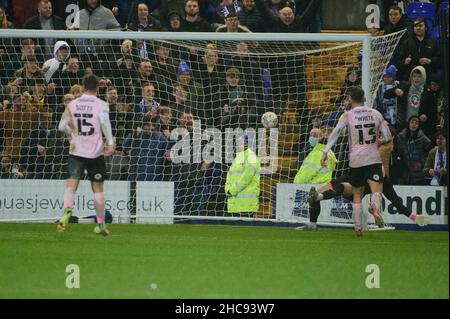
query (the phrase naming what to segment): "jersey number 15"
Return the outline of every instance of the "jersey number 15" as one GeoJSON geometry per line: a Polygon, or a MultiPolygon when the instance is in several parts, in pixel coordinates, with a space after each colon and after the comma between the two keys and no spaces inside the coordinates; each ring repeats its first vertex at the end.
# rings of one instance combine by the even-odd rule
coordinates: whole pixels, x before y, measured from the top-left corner
{"type": "Polygon", "coordinates": [[[93,114],[85,114],[75,113],[74,116],[77,120],[78,135],[81,136],[89,136],[94,134],[94,126],[91,122],[90,124],[87,119],[92,118],[93,118],[93,114]],[[87,131],[85,130],[88,129],[87,131]]]}

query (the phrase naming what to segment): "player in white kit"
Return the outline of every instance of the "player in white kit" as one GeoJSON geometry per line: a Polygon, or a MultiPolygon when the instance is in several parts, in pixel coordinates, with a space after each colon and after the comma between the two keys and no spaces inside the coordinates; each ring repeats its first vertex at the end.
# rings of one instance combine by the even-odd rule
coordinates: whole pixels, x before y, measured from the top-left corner
{"type": "Polygon", "coordinates": [[[352,186],[353,198],[352,204],[353,208],[353,216],[355,223],[354,227],[357,237],[362,236],[362,199],[364,195],[364,187],[366,180],[371,190],[371,199],[369,211],[374,217],[376,222],[379,227],[384,227],[384,222],[381,213],[382,206],[383,180],[382,162],[378,150],[380,131],[383,138],[381,143],[388,143],[392,138],[389,129],[385,123],[383,117],[377,110],[363,106],[364,100],[364,91],[358,87],[351,89],[349,100],[353,108],[347,113],[343,115],[329,137],[322,159],[322,166],[326,165],[327,154],[347,127],[349,146],[349,156],[350,178],[352,186]]]}
{"type": "Polygon", "coordinates": [[[88,75],[83,78],[84,95],[70,102],[63,114],[58,129],[71,137],[68,165],[68,173],[65,192],[64,193],[64,213],[57,226],[58,231],[64,231],[66,228],[71,216],[77,188],[80,180],[83,176],[85,168],[87,170],[94,195],[94,205],[96,212],[97,225],[94,230],[95,233],[107,236],[109,232],[105,225],[105,203],[103,189],[104,180],[106,176],[106,169],[104,156],[111,156],[115,150],[115,143],[112,134],[111,125],[109,117],[109,104],[97,97],[99,83],[99,79],[94,75],[88,75]],[[104,134],[106,141],[104,145],[103,136],[104,134]]]}

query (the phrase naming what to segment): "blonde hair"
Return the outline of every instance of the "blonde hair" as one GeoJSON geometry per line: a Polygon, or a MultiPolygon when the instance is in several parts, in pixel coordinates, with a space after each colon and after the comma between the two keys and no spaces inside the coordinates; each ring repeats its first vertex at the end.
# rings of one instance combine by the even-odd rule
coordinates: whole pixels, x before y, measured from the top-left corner
{"type": "Polygon", "coordinates": [[[69,93],[67,95],[66,93],[63,97],[63,104],[65,105],[69,103],[71,103],[69,102],[75,99],[75,96],[73,94],[69,93]]]}
{"type": "Polygon", "coordinates": [[[158,114],[160,115],[164,115],[171,114],[172,112],[170,107],[166,106],[160,106],[158,109],[158,114]]]}
{"type": "Polygon", "coordinates": [[[76,84],[72,86],[69,91],[69,94],[71,94],[76,98],[80,97],[83,93],[83,87],[81,85],[77,84],[76,84]]]}

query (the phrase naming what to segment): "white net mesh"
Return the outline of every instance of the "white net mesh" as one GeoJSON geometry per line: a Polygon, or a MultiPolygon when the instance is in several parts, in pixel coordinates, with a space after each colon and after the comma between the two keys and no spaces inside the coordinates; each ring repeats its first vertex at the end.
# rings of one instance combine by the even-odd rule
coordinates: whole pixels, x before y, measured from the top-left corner
{"type": "MultiPolygon", "coordinates": [[[[111,121],[118,148],[116,154],[108,159],[109,180],[133,181],[171,181],[175,183],[175,216],[228,216],[224,188],[226,175],[235,153],[233,146],[231,154],[227,148],[234,140],[240,129],[255,133],[255,151],[260,157],[263,169],[260,181],[261,191],[259,199],[260,209],[253,217],[267,219],[274,218],[274,196],[277,183],[291,183],[309,149],[309,131],[314,127],[332,129],[344,111],[346,94],[351,86],[361,86],[362,71],[360,55],[363,42],[293,41],[239,41],[216,40],[213,33],[208,41],[181,40],[177,41],[143,39],[138,33],[132,33],[134,40],[103,39],[99,40],[80,40],[71,38],[59,39],[54,48],[47,48],[41,39],[10,37],[4,32],[0,44],[5,53],[1,55],[0,126],[2,130],[1,152],[3,165],[2,178],[18,177],[10,168],[18,169],[21,177],[28,179],[65,179],[69,142],[56,126],[67,103],[81,94],[81,78],[86,74],[92,72],[102,78],[99,96],[109,102],[111,121]],[[279,125],[270,132],[261,126],[261,115],[269,111],[277,113],[279,125]],[[182,138],[189,153],[170,151],[182,138]],[[182,162],[176,160],[176,154],[185,156],[182,162]],[[7,162],[18,163],[8,167],[7,162]],[[189,134],[183,138],[180,132],[189,134]],[[45,52],[54,52],[53,57],[45,52]]],[[[370,95],[374,94],[400,37],[401,33],[371,39],[370,68],[370,95]]],[[[347,147],[345,138],[336,145],[334,151],[338,160],[336,175],[343,174],[347,168],[347,147]]]]}

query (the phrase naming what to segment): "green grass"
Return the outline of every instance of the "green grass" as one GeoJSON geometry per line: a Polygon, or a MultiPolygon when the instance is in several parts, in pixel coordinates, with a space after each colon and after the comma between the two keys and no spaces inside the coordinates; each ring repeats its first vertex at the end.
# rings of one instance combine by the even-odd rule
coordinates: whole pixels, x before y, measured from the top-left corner
{"type": "Polygon", "coordinates": [[[79,224],[71,225],[65,233],[57,233],[54,224],[0,224],[0,298],[449,298],[449,243],[448,232],[424,232],[402,231],[366,232],[362,238],[356,238],[352,230],[340,230],[322,229],[317,232],[304,232],[284,227],[262,227],[191,225],[110,225],[111,236],[104,238],[93,234],[94,225],[79,224]],[[68,264],[77,264],[80,268],[80,289],[68,289],[65,285],[67,275],[65,271],[68,264]],[[380,289],[369,289],[364,285],[368,275],[365,271],[368,264],[378,264],[380,271],[380,289]],[[151,289],[151,284],[156,284],[157,289],[151,289]]]}

